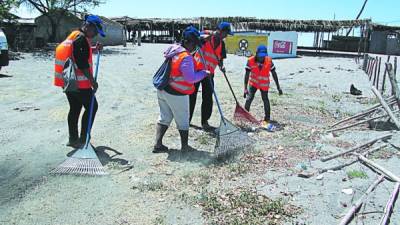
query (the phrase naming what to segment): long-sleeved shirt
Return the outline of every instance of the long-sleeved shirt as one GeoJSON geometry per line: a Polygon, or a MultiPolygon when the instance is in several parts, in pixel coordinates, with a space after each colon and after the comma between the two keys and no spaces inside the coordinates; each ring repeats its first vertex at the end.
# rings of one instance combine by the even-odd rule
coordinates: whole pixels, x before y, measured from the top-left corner
{"type": "MultiPolygon", "coordinates": [[[[193,84],[198,82],[205,78],[208,74],[205,70],[195,71],[195,69],[194,60],[192,55],[187,55],[181,62],[180,66],[180,70],[185,81],[193,84]]],[[[184,51],[187,51],[182,46],[178,45],[172,45],[164,54],[165,58],[170,58],[184,51]]],[[[168,85],[164,90],[170,94],[177,95],[183,95],[172,88],[168,85]]]]}

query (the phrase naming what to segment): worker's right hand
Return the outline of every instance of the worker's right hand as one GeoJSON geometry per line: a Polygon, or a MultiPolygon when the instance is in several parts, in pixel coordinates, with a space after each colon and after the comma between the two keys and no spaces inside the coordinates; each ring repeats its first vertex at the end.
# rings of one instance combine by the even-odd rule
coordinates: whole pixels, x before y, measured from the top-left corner
{"type": "Polygon", "coordinates": [[[96,93],[96,92],[98,88],[98,83],[95,81],[92,85],[94,93],[96,93]]]}
{"type": "Polygon", "coordinates": [[[244,89],[244,93],[243,97],[246,98],[247,98],[248,93],[248,89],[244,89]]]}

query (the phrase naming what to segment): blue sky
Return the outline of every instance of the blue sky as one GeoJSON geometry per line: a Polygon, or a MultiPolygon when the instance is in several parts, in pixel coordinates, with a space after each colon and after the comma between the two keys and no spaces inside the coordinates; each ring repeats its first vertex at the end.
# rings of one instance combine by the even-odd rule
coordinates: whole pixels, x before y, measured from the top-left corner
{"type": "MultiPolygon", "coordinates": [[[[129,0],[106,0],[107,3],[97,8],[93,9],[92,13],[108,16],[127,16],[143,18],[144,17],[167,17],[172,18],[187,17],[210,16],[249,16],[263,18],[290,19],[333,19],[335,15],[335,19],[354,19],[365,0],[336,0],[332,1],[322,0],[249,0],[242,1],[228,0],[201,0],[197,1],[189,0],[185,1],[177,0],[149,0],[145,1],[129,0]]],[[[389,23],[389,25],[400,25],[400,0],[369,0],[361,18],[372,18],[374,22],[385,23],[389,23]]],[[[24,17],[33,17],[38,14],[22,8],[16,13],[24,17]]]]}

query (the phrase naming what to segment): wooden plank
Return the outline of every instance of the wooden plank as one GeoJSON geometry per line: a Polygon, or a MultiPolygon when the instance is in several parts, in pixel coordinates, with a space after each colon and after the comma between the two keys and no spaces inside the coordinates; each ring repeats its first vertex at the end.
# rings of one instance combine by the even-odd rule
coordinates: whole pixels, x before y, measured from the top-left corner
{"type": "Polygon", "coordinates": [[[379,58],[377,57],[376,56],[375,63],[375,67],[373,73],[373,78],[374,76],[373,82],[373,86],[375,86],[375,84],[377,81],[377,74],[379,62],[379,58]]]}
{"type": "Polygon", "coordinates": [[[375,87],[372,87],[372,90],[378,99],[381,103],[384,109],[387,113],[393,122],[394,122],[398,129],[400,129],[400,123],[399,121],[394,114],[379,92],[375,87]]]}
{"type": "Polygon", "coordinates": [[[375,169],[383,175],[384,175],[391,180],[395,181],[396,182],[400,182],[400,178],[396,175],[394,174],[390,171],[386,169],[380,165],[376,163],[371,160],[368,159],[360,154],[356,153],[354,153],[352,154],[356,156],[360,159],[359,160],[371,167],[375,169]]]}
{"type": "Polygon", "coordinates": [[[392,134],[387,134],[371,140],[365,143],[359,145],[355,147],[345,151],[330,155],[330,156],[325,157],[320,160],[323,162],[325,162],[341,156],[354,152],[360,149],[368,146],[380,140],[387,139],[392,137],[392,134]]]}
{"type": "Polygon", "coordinates": [[[388,201],[384,211],[384,215],[381,220],[380,225],[389,225],[390,221],[390,218],[393,211],[394,206],[399,194],[400,187],[400,183],[396,183],[393,191],[389,200],[388,201]]]}
{"type": "MultiPolygon", "coordinates": [[[[357,159],[347,162],[343,164],[327,168],[320,170],[319,173],[324,173],[331,170],[334,171],[339,170],[343,168],[351,165],[359,161],[358,157],[357,159]]],[[[363,153],[361,154],[366,157],[371,154],[379,150],[388,146],[388,144],[382,144],[384,145],[378,146],[367,151],[363,153]]]]}
{"type": "Polygon", "coordinates": [[[373,192],[378,185],[384,180],[384,176],[380,176],[376,181],[369,186],[369,187],[363,194],[350,209],[346,214],[342,220],[341,219],[340,225],[346,225],[350,223],[354,217],[366,200],[369,194],[373,192]]]}

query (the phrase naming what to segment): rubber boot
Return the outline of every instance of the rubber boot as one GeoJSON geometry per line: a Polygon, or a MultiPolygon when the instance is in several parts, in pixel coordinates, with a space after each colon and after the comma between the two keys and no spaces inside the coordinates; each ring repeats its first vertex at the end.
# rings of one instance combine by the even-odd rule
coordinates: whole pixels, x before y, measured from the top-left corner
{"type": "Polygon", "coordinates": [[[156,129],[156,137],[155,144],[153,149],[153,153],[159,153],[163,152],[168,151],[168,147],[167,147],[162,144],[162,140],[168,128],[168,126],[160,124],[157,124],[156,129]]]}
{"type": "Polygon", "coordinates": [[[187,130],[179,130],[181,141],[181,151],[189,152],[190,151],[197,151],[194,148],[190,147],[188,143],[189,135],[189,131],[187,130]]]}

